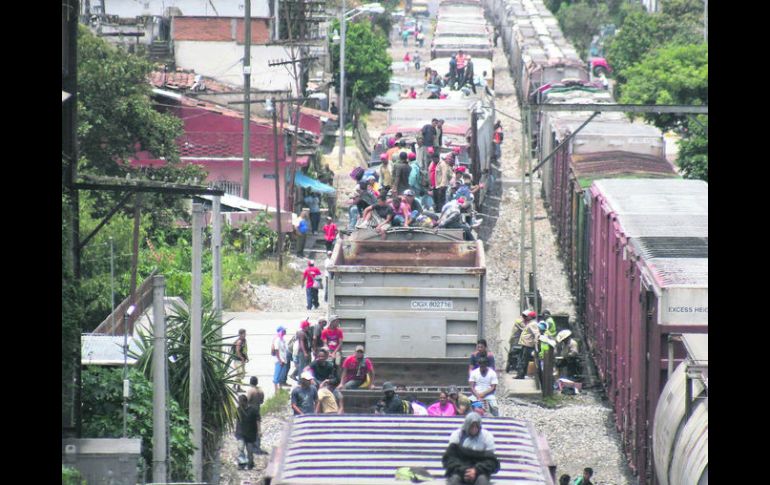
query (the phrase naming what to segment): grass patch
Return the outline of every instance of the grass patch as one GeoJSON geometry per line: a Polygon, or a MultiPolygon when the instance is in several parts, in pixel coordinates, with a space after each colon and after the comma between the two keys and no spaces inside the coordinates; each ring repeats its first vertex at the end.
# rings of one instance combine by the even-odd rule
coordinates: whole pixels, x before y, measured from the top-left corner
{"type": "Polygon", "coordinates": [[[263,260],[256,264],[254,270],[248,277],[249,281],[255,284],[263,284],[285,288],[291,288],[299,285],[302,273],[289,267],[285,263],[283,270],[279,270],[277,261],[263,260]]]}
{"type": "Polygon", "coordinates": [[[277,394],[264,401],[260,408],[260,413],[263,415],[286,409],[288,407],[290,398],[289,391],[285,389],[281,389],[277,394]]]}
{"type": "Polygon", "coordinates": [[[563,405],[564,397],[561,393],[554,392],[551,396],[544,397],[540,403],[544,407],[551,409],[559,408],[563,405]]]}
{"type": "Polygon", "coordinates": [[[345,140],[345,144],[346,148],[357,148],[357,146],[354,137],[347,137],[346,135],[345,140]]]}

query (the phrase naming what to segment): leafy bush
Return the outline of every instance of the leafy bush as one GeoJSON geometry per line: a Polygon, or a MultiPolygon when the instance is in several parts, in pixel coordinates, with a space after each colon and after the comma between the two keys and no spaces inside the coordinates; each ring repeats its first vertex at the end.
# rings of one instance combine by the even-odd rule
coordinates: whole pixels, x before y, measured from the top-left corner
{"type": "Polygon", "coordinates": [[[579,2],[571,4],[567,3],[562,3],[556,15],[565,36],[571,40],[580,54],[585,58],[593,36],[599,32],[600,25],[607,23],[609,18],[609,12],[607,6],[603,4],[593,5],[586,2],[579,2]]]}
{"type": "Polygon", "coordinates": [[[75,468],[63,465],[62,466],[62,485],[86,485],[86,480],[82,478],[80,472],[75,468]]]}
{"type": "MultiPolygon", "coordinates": [[[[103,438],[113,438],[122,436],[123,423],[122,404],[123,369],[89,366],[82,371],[82,401],[83,435],[88,437],[103,438]]],[[[142,438],[142,458],[145,464],[152,464],[153,391],[151,382],[140,372],[132,368],[128,374],[131,384],[131,397],[128,402],[128,437],[142,438]]],[[[193,447],[190,437],[190,428],[187,418],[187,412],[172,398],[167,398],[170,452],[168,456],[170,478],[177,481],[191,480],[191,458],[193,447]]],[[[147,478],[150,478],[151,467],[147,468],[147,478]]]]}
{"type": "Polygon", "coordinates": [[[261,414],[264,415],[286,409],[289,405],[290,395],[288,390],[284,389],[281,389],[271,397],[265,400],[260,409],[261,414]]]}

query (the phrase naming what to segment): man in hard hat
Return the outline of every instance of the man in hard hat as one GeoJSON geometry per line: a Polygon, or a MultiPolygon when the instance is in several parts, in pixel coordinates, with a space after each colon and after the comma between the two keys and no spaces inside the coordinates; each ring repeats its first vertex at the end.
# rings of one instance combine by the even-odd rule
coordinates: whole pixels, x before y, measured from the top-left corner
{"type": "Polygon", "coordinates": [[[514,323],[511,336],[509,340],[509,348],[508,361],[506,367],[506,373],[516,369],[519,358],[521,355],[521,347],[519,344],[519,340],[522,332],[526,327],[529,321],[534,318],[535,312],[530,310],[526,310],[521,313],[521,318],[517,319],[514,323]]]}
{"type": "Polygon", "coordinates": [[[571,330],[561,330],[556,337],[557,346],[556,353],[556,366],[559,370],[560,377],[572,378],[579,373],[579,353],[578,342],[573,338],[571,330]]]}

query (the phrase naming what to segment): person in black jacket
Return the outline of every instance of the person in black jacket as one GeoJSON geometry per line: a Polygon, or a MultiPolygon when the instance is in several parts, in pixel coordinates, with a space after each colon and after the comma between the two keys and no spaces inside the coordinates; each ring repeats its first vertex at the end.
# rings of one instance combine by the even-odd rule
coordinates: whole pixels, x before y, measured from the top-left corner
{"type": "Polygon", "coordinates": [[[405,414],[404,403],[395,392],[395,386],[390,382],[383,383],[384,399],[377,403],[375,409],[375,414],[405,414]]]}
{"type": "Polygon", "coordinates": [[[500,463],[494,453],[495,449],[494,437],[492,433],[482,428],[481,417],[478,413],[472,412],[466,416],[464,424],[450,435],[449,445],[442,458],[442,464],[446,471],[447,485],[454,485],[470,484],[475,485],[490,485],[490,476],[499,471],[500,463]]]}

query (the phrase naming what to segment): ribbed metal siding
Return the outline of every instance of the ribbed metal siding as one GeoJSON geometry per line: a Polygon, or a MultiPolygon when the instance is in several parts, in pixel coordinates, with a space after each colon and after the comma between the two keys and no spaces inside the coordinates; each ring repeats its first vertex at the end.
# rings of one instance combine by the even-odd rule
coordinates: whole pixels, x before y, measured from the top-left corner
{"type": "Polygon", "coordinates": [[[607,201],[608,206],[617,214],[662,214],[666,215],[679,214],[708,214],[708,186],[704,181],[671,179],[602,179],[594,182],[595,187],[607,201]]]}
{"type": "MultiPolygon", "coordinates": [[[[686,362],[680,364],[669,379],[660,397],[655,414],[653,433],[653,452],[656,474],[660,485],[675,485],[698,484],[701,476],[707,468],[708,461],[707,450],[708,408],[707,401],[697,406],[689,420],[685,420],[685,408],[686,362]]],[[[696,380],[693,383],[693,395],[697,396],[705,390],[703,384],[696,380]]]]}
{"type": "MultiPolygon", "coordinates": [[[[445,475],[440,459],[447,447],[450,434],[462,425],[463,417],[448,418],[415,416],[333,415],[295,416],[289,428],[287,442],[276,451],[281,455],[272,457],[280,462],[271,483],[276,485],[341,484],[373,485],[378,484],[396,484],[394,477],[396,469],[401,467],[418,466],[427,468],[437,480],[445,475]]],[[[482,426],[495,436],[496,454],[501,463],[501,470],[493,476],[493,483],[538,484],[553,485],[543,455],[550,456],[547,447],[531,425],[523,421],[510,418],[484,418],[482,426]]]]}

